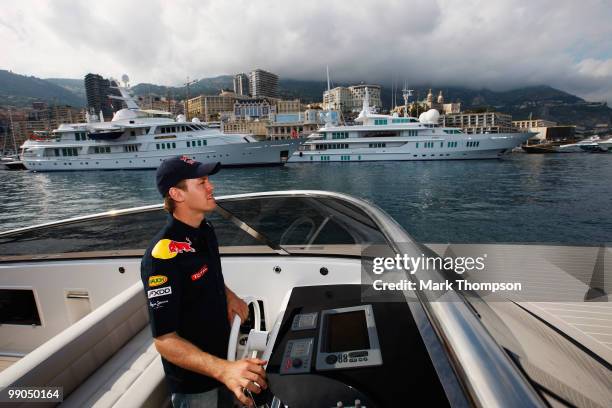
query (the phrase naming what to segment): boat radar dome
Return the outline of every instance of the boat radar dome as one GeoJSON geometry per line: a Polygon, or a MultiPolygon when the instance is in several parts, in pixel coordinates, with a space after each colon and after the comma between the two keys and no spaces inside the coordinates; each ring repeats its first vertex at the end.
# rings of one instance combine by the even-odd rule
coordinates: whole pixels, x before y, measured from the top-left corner
{"type": "Polygon", "coordinates": [[[192,123],[200,123],[202,122],[198,119],[200,118],[195,117],[192,119],[192,123]]]}
{"type": "Polygon", "coordinates": [[[113,117],[111,121],[128,120],[133,120],[137,118],[138,118],[138,114],[132,110],[123,108],[116,112],[113,117]]]}
{"type": "Polygon", "coordinates": [[[182,114],[178,114],[180,115],[177,115],[176,120],[178,122],[185,122],[186,120],[186,116],[182,114]]]}
{"type": "Polygon", "coordinates": [[[422,113],[419,117],[419,122],[423,123],[432,124],[437,124],[440,116],[439,112],[435,109],[431,109],[426,112],[422,113]]]}

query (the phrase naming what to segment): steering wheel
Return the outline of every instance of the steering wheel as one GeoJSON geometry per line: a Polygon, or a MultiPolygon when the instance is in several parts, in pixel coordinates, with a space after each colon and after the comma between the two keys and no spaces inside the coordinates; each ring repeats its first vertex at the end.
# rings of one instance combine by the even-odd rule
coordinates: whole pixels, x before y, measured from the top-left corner
{"type": "MultiPolygon", "coordinates": [[[[227,360],[231,361],[235,361],[236,357],[239,332],[240,327],[242,323],[240,316],[236,314],[233,320],[228,343],[227,360]]],[[[261,326],[261,312],[256,298],[252,297],[246,297],[242,299],[248,304],[246,305],[253,304],[254,316],[253,315],[254,326],[254,330],[259,331],[261,326]]],[[[248,351],[246,347],[241,358],[245,358],[248,351]]],[[[257,351],[253,351],[252,357],[256,356],[257,351]]]]}
{"type": "Polygon", "coordinates": [[[310,229],[306,237],[302,243],[308,242],[316,231],[316,224],[312,218],[305,216],[301,216],[294,220],[284,232],[281,236],[279,240],[279,245],[285,245],[288,237],[290,239],[290,234],[294,232],[297,228],[305,224],[307,224],[310,228],[310,229]]]}

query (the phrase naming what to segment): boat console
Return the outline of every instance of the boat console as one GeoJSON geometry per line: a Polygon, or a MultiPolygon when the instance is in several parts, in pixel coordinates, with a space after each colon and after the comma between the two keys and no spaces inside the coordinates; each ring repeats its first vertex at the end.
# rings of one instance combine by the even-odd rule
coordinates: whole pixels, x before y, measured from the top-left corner
{"type": "Polygon", "coordinates": [[[448,405],[447,400],[408,306],[406,302],[380,303],[362,303],[360,285],[331,285],[323,286],[294,287],[278,329],[269,340],[272,350],[267,369],[269,389],[254,398],[258,406],[281,407],[381,407],[404,406],[415,400],[424,405],[448,405]]]}

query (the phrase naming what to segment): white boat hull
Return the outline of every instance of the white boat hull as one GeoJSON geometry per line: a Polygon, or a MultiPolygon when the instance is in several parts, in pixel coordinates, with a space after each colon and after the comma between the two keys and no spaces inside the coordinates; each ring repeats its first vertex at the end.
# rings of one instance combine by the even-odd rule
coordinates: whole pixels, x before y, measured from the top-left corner
{"type": "MultiPolygon", "coordinates": [[[[318,162],[344,162],[377,161],[457,160],[476,159],[496,159],[506,154],[533,135],[529,133],[509,133],[507,134],[485,134],[455,135],[446,139],[441,138],[421,140],[415,137],[399,138],[392,139],[393,142],[406,142],[402,145],[395,147],[373,148],[366,147],[360,148],[316,150],[308,150],[309,143],[316,144],[315,140],[304,145],[305,150],[296,151],[288,162],[292,163],[305,162],[309,163],[318,162]],[[466,147],[467,141],[479,141],[478,147],[466,147]],[[423,148],[423,141],[434,141],[432,148],[423,148]],[[457,147],[449,147],[447,141],[458,141],[457,147]],[[416,147],[416,142],[420,142],[420,147],[416,147]]],[[[377,142],[380,140],[360,138],[359,142],[377,142]]],[[[344,142],[352,139],[345,139],[338,142],[344,142]]]]}
{"type": "Polygon", "coordinates": [[[96,170],[114,170],[125,169],[132,170],[157,168],[164,159],[180,155],[186,155],[200,162],[221,162],[223,167],[238,167],[283,165],[297,148],[301,140],[297,139],[285,140],[206,146],[195,149],[191,148],[175,149],[164,151],[157,150],[126,153],[80,155],[71,157],[24,157],[24,165],[29,170],[43,172],[53,171],[96,170]]]}

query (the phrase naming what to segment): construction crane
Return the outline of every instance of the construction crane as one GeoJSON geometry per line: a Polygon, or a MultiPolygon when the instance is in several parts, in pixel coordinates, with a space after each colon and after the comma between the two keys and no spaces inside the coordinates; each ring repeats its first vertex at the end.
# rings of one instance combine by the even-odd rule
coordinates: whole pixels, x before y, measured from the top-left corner
{"type": "Polygon", "coordinates": [[[199,81],[196,79],[190,81],[188,76],[187,78],[187,82],[183,84],[186,86],[187,94],[185,105],[185,114],[187,121],[190,121],[188,106],[189,101],[190,97],[189,87],[193,84],[199,81]]]}

